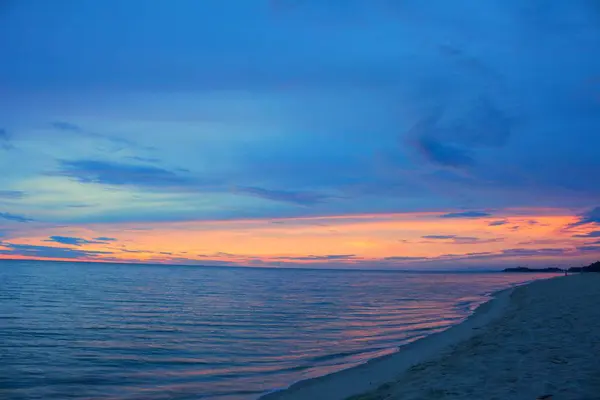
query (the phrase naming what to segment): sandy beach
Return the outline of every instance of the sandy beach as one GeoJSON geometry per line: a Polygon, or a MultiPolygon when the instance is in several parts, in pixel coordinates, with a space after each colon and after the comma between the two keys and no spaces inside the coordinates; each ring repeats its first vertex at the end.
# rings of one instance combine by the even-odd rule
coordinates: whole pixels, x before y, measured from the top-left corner
{"type": "Polygon", "coordinates": [[[537,281],[530,284],[498,293],[493,300],[479,307],[471,317],[461,324],[403,347],[398,353],[377,359],[363,365],[323,377],[300,382],[287,389],[264,396],[262,400],[325,400],[444,399],[535,399],[540,395],[551,394],[554,400],[565,399],[600,399],[600,274],[590,273],[537,281]]]}

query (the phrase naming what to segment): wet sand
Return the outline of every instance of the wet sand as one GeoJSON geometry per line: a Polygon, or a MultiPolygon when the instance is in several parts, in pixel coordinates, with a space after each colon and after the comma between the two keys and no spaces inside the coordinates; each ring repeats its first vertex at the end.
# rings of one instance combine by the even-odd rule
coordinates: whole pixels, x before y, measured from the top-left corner
{"type": "Polygon", "coordinates": [[[600,274],[591,273],[538,281],[498,293],[494,299],[478,308],[474,315],[461,324],[403,347],[398,353],[377,359],[363,365],[323,377],[300,382],[283,391],[272,393],[261,398],[267,400],[339,400],[351,398],[355,400],[430,399],[532,399],[545,394],[553,394],[555,399],[600,399],[600,274]]]}

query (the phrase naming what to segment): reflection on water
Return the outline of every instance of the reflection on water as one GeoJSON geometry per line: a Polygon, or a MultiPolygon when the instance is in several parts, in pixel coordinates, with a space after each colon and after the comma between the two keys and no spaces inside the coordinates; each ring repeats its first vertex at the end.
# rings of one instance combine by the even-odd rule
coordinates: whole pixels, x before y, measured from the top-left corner
{"type": "Polygon", "coordinates": [[[393,352],[395,347],[445,328],[462,320],[488,293],[537,277],[525,274],[425,274],[382,272],[214,268],[22,262],[2,261],[0,267],[0,399],[252,399],[269,390],[284,387],[296,381],[324,374],[361,363],[368,359],[393,352]]]}

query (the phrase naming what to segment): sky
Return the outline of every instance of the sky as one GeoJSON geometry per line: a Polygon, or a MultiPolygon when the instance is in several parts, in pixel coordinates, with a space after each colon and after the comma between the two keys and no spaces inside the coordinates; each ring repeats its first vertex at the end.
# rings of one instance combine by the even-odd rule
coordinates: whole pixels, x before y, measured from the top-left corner
{"type": "Polygon", "coordinates": [[[594,0],[453,0],[173,0],[122,1],[118,0],[0,0],[0,258],[279,267],[436,269],[580,265],[600,258],[600,8],[594,0]]]}

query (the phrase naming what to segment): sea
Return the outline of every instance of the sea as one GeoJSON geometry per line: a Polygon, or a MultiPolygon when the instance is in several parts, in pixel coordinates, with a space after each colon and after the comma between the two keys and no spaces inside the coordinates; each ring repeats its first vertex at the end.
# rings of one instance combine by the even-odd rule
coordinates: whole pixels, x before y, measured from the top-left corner
{"type": "Polygon", "coordinates": [[[461,322],[495,291],[552,275],[511,273],[439,273],[310,269],[277,269],[20,261],[0,261],[0,400],[35,399],[188,400],[254,400],[268,392],[282,389],[297,381],[332,373],[402,349],[403,345],[461,322]]]}

